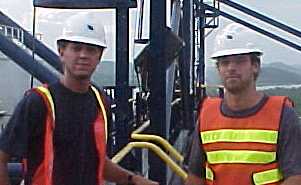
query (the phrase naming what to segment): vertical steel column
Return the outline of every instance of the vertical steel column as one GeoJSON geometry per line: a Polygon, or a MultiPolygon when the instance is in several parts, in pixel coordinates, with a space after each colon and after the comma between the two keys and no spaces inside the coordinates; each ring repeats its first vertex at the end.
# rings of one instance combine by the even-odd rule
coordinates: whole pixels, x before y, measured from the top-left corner
{"type": "Polygon", "coordinates": [[[182,31],[184,42],[185,40],[185,45],[183,53],[183,58],[181,62],[179,64],[180,66],[181,84],[183,96],[184,118],[184,120],[186,128],[191,128],[194,126],[193,119],[193,108],[191,99],[190,92],[192,88],[192,79],[193,73],[192,69],[193,61],[193,39],[192,41],[194,29],[193,26],[193,0],[186,0],[184,1],[183,2],[183,19],[182,23],[183,27],[182,26],[183,33],[182,31]]]}
{"type": "MultiPolygon", "coordinates": [[[[197,5],[198,9],[197,8],[198,13],[195,14],[200,15],[196,18],[198,18],[198,22],[197,26],[198,26],[197,30],[199,31],[199,42],[200,44],[198,48],[197,47],[198,55],[198,66],[197,68],[198,82],[196,83],[200,84],[204,84],[205,82],[205,37],[204,39],[205,31],[205,8],[203,5],[203,0],[199,0],[199,4],[197,5]]],[[[206,88],[202,88],[199,96],[204,96],[206,92],[205,89],[206,88]]]]}
{"type": "MultiPolygon", "coordinates": [[[[193,97],[196,97],[196,81],[197,83],[196,76],[197,78],[196,71],[196,48],[196,31],[195,33],[196,27],[195,12],[196,10],[194,4],[195,1],[193,1],[192,4],[192,36],[192,81],[193,97]]],[[[192,99],[192,103],[194,104],[195,107],[195,103],[192,99]]]]}
{"type": "MultiPolygon", "coordinates": [[[[114,147],[116,151],[112,151],[115,153],[128,143],[129,133],[128,127],[129,117],[129,105],[128,101],[129,97],[129,52],[128,54],[129,46],[129,7],[125,6],[120,6],[116,8],[116,20],[117,24],[116,29],[116,49],[117,47],[116,54],[116,85],[115,90],[116,112],[116,120],[115,125],[116,131],[115,135],[116,141],[116,146],[114,147]]],[[[124,160],[122,163],[123,166],[127,167],[127,160],[124,160]]]]}
{"type": "MultiPolygon", "coordinates": [[[[162,0],[151,0],[150,3],[151,4],[150,9],[151,14],[150,27],[150,40],[152,61],[151,62],[149,71],[150,75],[150,110],[151,132],[161,136],[164,138],[168,138],[168,131],[166,128],[167,121],[166,112],[166,106],[171,106],[166,104],[166,66],[164,49],[166,41],[165,40],[164,34],[166,27],[166,1],[162,0]]],[[[151,153],[149,155],[149,165],[150,169],[149,173],[149,177],[157,181],[162,185],[166,185],[166,176],[167,168],[165,164],[156,156],[151,153]]]]}

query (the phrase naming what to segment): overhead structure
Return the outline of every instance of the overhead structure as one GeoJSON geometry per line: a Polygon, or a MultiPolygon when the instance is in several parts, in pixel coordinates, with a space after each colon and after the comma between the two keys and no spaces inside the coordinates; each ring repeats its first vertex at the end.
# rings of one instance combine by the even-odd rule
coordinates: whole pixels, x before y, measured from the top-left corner
{"type": "MultiPolygon", "coordinates": [[[[137,124],[146,120],[151,123],[147,132],[160,136],[173,144],[179,143],[183,145],[187,142],[181,133],[185,131],[190,132],[194,129],[196,118],[195,114],[199,100],[206,96],[206,88],[211,85],[205,85],[205,40],[207,35],[220,25],[220,16],[230,19],[292,48],[301,52],[301,46],[280,36],[221,10],[221,4],[226,5],[287,32],[297,37],[301,37],[300,31],[281,23],[230,0],[213,0],[209,1],[199,0],[179,0],[161,1],[149,0],[150,23],[149,30],[149,38],[142,38],[142,31],[147,28],[143,26],[143,22],[146,0],[125,0],[33,0],[34,7],[70,9],[116,9],[116,84],[112,88],[114,92],[112,97],[117,106],[114,110],[115,118],[110,135],[114,142],[109,145],[110,155],[116,153],[129,142],[131,129],[137,124]],[[142,87],[134,100],[128,101],[132,98],[132,90],[129,84],[129,8],[136,8],[140,4],[140,8],[138,37],[134,43],[147,45],[134,60],[137,71],[140,75],[142,87]],[[170,15],[166,16],[168,7],[172,10],[170,15]],[[167,19],[171,20],[171,27],[167,27],[167,19]]],[[[13,42],[0,34],[0,50],[15,62],[42,82],[49,82],[54,80],[58,77],[38,62],[30,55],[24,51],[13,42]]],[[[61,71],[58,56],[27,32],[2,13],[0,13],[0,23],[18,28],[24,32],[24,45],[35,52],[56,70],[61,71]]],[[[166,166],[157,156],[150,154],[149,159],[148,175],[151,179],[159,181],[161,185],[171,184],[176,185],[180,184],[171,181],[166,166]]],[[[130,169],[135,168],[137,158],[124,160],[122,165],[130,169]]],[[[221,86],[215,86],[221,90],[221,86]]]]}
{"type": "Polygon", "coordinates": [[[19,29],[22,33],[22,44],[23,44],[28,48],[32,50],[35,50],[35,53],[45,60],[48,63],[57,70],[60,71],[62,71],[58,56],[52,50],[46,46],[39,40],[32,36],[32,34],[27,31],[28,30],[23,29],[20,25],[15,22],[2,12],[0,10],[0,24],[12,27],[13,28],[19,29]]]}
{"type": "Polygon", "coordinates": [[[110,8],[110,9],[123,7],[128,8],[134,8],[138,5],[137,4],[136,0],[126,0],[122,1],[118,0],[34,0],[32,4],[36,7],[53,8],[72,9],[99,9],[110,8]]]}
{"type": "Polygon", "coordinates": [[[13,43],[13,38],[8,38],[3,34],[0,33],[0,51],[21,67],[26,71],[38,79],[43,83],[45,83],[59,79],[58,78],[58,76],[43,65],[41,64],[37,61],[32,61],[32,58],[30,54],[23,49],[18,46],[14,41],[13,43]]]}

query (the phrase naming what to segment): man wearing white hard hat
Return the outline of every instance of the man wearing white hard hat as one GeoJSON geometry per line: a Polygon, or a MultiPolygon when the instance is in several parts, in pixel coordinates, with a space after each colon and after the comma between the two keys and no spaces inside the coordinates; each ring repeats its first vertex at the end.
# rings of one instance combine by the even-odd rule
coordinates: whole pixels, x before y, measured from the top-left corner
{"type": "Polygon", "coordinates": [[[100,62],[103,52],[107,46],[104,27],[94,15],[89,13],[80,13],[71,17],[66,23],[62,34],[57,40],[58,50],[63,69],[63,74],[59,81],[35,88],[27,92],[25,96],[18,105],[7,126],[0,139],[0,185],[9,185],[6,165],[11,155],[24,158],[24,179],[25,185],[104,185],[105,180],[112,181],[123,185],[157,185],[159,184],[122,168],[110,160],[106,155],[107,126],[111,120],[110,107],[104,93],[91,84],[91,77],[97,66],[100,62]]]}
{"type": "Polygon", "coordinates": [[[230,24],[217,37],[215,51],[210,57],[216,61],[217,69],[225,90],[224,98],[207,97],[200,104],[196,129],[193,139],[192,146],[189,158],[189,175],[186,181],[185,185],[231,185],[235,184],[244,185],[262,185],[267,184],[272,185],[296,185],[301,184],[301,151],[299,142],[301,141],[301,127],[291,102],[287,97],[281,96],[269,96],[256,90],[256,81],[260,71],[261,59],[262,51],[254,46],[251,41],[248,41],[248,35],[241,37],[241,35],[246,33],[253,34],[244,27],[237,24],[230,24]]]}

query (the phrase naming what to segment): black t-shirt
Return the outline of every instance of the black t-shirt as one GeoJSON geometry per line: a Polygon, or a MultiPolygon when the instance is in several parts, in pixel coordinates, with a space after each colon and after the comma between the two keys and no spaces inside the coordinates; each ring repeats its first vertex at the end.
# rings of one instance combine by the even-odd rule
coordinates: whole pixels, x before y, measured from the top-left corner
{"type": "MultiPolygon", "coordinates": [[[[91,88],[87,93],[77,93],[65,88],[61,83],[57,82],[49,85],[49,89],[53,98],[55,110],[54,151],[54,162],[53,179],[55,185],[96,185],[97,169],[98,161],[92,124],[96,118],[99,108],[97,100],[91,88]]],[[[43,99],[36,92],[29,91],[18,105],[6,128],[2,134],[0,140],[0,150],[4,151],[12,156],[24,157],[28,159],[28,172],[25,178],[25,183],[30,184],[32,176],[37,167],[41,162],[44,152],[43,148],[46,110],[43,99]]]]}
{"type": "MultiPolygon", "coordinates": [[[[300,145],[301,137],[301,125],[295,112],[293,108],[285,106],[282,112],[277,147],[277,156],[278,162],[280,166],[280,170],[282,171],[285,178],[295,175],[301,175],[301,149],[300,145]]],[[[205,160],[205,154],[204,150],[200,147],[201,143],[199,131],[199,122],[196,126],[192,141],[191,148],[188,160],[190,173],[200,177],[205,177],[205,169],[202,167],[205,160]]],[[[256,113],[266,102],[269,97],[265,95],[258,104],[251,108],[245,110],[239,111],[232,111],[223,101],[221,108],[222,113],[226,116],[235,117],[245,117],[256,113]]]]}

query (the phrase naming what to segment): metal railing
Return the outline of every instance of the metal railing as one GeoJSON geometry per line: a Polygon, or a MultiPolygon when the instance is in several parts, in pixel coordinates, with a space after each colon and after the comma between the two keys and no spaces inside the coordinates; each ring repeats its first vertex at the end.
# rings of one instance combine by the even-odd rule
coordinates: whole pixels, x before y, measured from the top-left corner
{"type": "Polygon", "coordinates": [[[150,125],[150,123],[151,122],[147,121],[136,130],[132,132],[131,137],[132,139],[144,141],[152,141],[156,143],[159,143],[165,150],[169,152],[169,154],[175,158],[177,160],[181,162],[185,161],[184,160],[184,157],[167,141],[163,138],[159,136],[155,135],[147,134],[140,134],[140,132],[144,130],[144,129],[150,125]]]}
{"type": "Polygon", "coordinates": [[[184,158],[175,148],[173,148],[171,144],[160,136],[148,134],[141,134],[139,133],[143,131],[150,125],[150,121],[147,121],[138,128],[132,132],[131,137],[132,139],[141,140],[128,143],[125,147],[118,152],[111,160],[115,163],[119,163],[132,149],[137,148],[146,148],[152,151],[153,152],[163,160],[171,169],[173,171],[180,177],[184,180],[186,179],[188,175],[187,174],[176,162],[171,159],[168,154],[155,144],[148,141],[152,141],[158,143],[171,155],[179,162],[183,162],[184,158]]]}
{"type": "Polygon", "coordinates": [[[179,165],[172,160],[161,148],[152,143],[148,142],[130,142],[113,157],[112,160],[114,163],[118,163],[119,162],[134,148],[147,148],[149,149],[162,159],[173,171],[183,179],[185,180],[186,179],[188,175],[187,174],[183,169],[179,167],[179,165]]]}
{"type": "Polygon", "coordinates": [[[9,38],[12,39],[15,43],[19,44],[23,44],[24,42],[24,34],[23,30],[11,26],[5,25],[0,24],[0,33],[9,38]]]}

